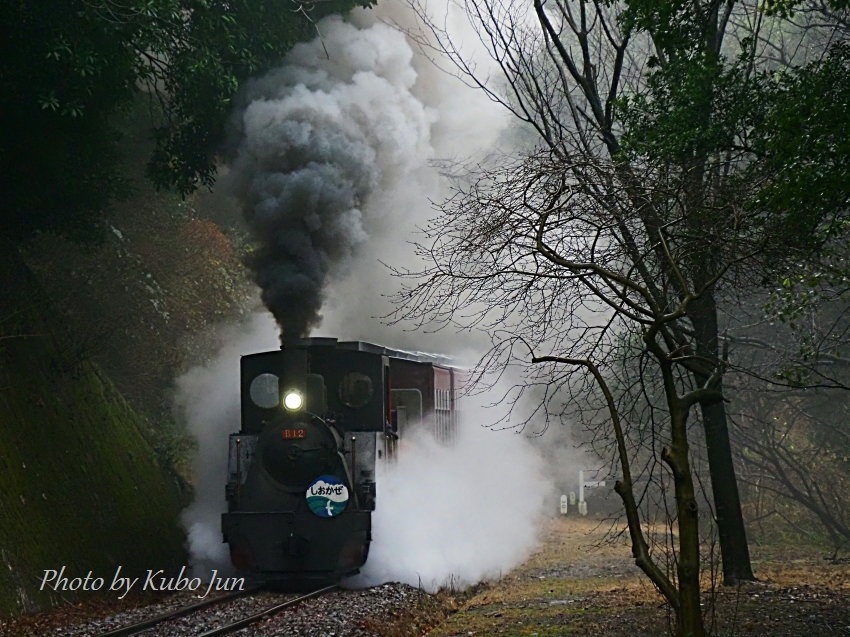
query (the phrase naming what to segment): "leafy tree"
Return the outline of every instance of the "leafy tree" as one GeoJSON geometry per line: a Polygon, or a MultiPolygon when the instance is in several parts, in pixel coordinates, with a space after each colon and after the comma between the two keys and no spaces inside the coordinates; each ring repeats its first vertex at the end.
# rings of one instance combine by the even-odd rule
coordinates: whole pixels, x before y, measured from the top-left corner
{"type": "MultiPolygon", "coordinates": [[[[749,166],[748,178],[759,185],[746,206],[763,212],[765,224],[775,239],[761,276],[769,291],[769,301],[762,307],[771,324],[733,330],[731,335],[752,359],[762,364],[749,366],[749,378],[741,378],[735,427],[742,449],[741,464],[750,475],[755,492],[777,493],[803,507],[826,531],[836,551],[850,543],[850,522],[845,514],[847,502],[846,476],[850,435],[846,425],[846,396],[850,366],[850,217],[850,49],[846,40],[837,39],[816,61],[760,77],[761,120],[748,141],[756,160],[749,166]],[[781,401],[776,401],[776,386],[791,386],[781,401]]],[[[763,512],[789,519],[779,506],[772,506],[763,512]]],[[[829,3],[834,12],[841,3],[829,3]]]]}
{"type": "Polygon", "coordinates": [[[778,284],[770,309],[779,319],[792,322],[805,311],[815,309],[821,301],[831,301],[846,295],[850,289],[850,267],[848,263],[847,240],[850,235],[850,119],[850,43],[838,42],[831,47],[823,58],[802,67],[780,73],[764,86],[765,113],[762,125],[755,132],[751,144],[759,160],[749,171],[750,178],[764,184],[754,195],[749,205],[764,210],[776,232],[779,270],[778,284]]]}
{"type": "Polygon", "coordinates": [[[24,240],[40,229],[58,230],[77,237],[91,236],[98,214],[120,190],[120,173],[115,167],[115,152],[120,136],[115,125],[116,115],[134,99],[144,95],[152,102],[155,146],[149,172],[159,186],[173,186],[185,194],[202,185],[211,185],[215,172],[215,153],[221,144],[231,99],[246,78],[278,63],[293,43],[314,33],[314,21],[324,15],[372,4],[372,0],[159,0],[72,0],[57,3],[11,0],[0,5],[0,20],[7,26],[0,48],[0,169],[3,175],[2,236],[24,240]]]}

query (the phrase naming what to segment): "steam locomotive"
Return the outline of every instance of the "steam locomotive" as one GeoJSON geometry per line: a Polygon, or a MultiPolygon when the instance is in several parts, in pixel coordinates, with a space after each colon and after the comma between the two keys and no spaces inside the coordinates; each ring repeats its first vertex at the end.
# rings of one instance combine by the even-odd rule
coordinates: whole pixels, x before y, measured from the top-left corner
{"type": "Polygon", "coordinates": [[[371,514],[376,508],[376,463],[394,460],[399,440],[416,427],[432,427],[436,439],[449,444],[456,434],[458,390],[464,375],[444,358],[395,350],[363,342],[340,342],[332,338],[308,338],[276,351],[248,355],[241,358],[241,431],[230,435],[227,486],[228,511],[222,515],[222,531],[236,569],[296,589],[316,588],[358,571],[367,559],[371,537],[371,514]]]}

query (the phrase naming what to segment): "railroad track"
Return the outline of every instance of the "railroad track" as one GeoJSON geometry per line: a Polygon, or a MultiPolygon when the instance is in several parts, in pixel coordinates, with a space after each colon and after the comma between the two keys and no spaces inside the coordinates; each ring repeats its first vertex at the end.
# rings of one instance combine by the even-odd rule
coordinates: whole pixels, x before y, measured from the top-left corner
{"type": "Polygon", "coordinates": [[[197,637],[213,637],[238,630],[265,617],[275,614],[286,608],[294,606],[305,600],[323,595],[339,588],[336,584],[312,592],[273,606],[247,617],[215,629],[203,633],[197,637]]]}
{"type": "MultiPolygon", "coordinates": [[[[167,621],[193,613],[209,606],[238,598],[260,590],[259,586],[242,591],[238,591],[206,600],[146,619],[140,622],[100,634],[99,637],[123,637],[139,633],[167,621]]],[[[319,589],[310,593],[270,606],[262,611],[202,633],[196,637],[212,637],[229,633],[240,629],[259,620],[296,605],[308,599],[323,595],[339,588],[337,584],[319,589]]]]}

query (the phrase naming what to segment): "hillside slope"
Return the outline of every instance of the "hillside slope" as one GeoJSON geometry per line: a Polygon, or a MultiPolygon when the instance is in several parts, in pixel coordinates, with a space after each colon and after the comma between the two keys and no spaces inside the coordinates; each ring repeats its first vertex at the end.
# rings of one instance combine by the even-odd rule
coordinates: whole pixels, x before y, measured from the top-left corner
{"type": "Polygon", "coordinates": [[[69,576],[85,576],[90,569],[94,575],[110,579],[118,565],[137,574],[152,568],[174,569],[185,561],[182,531],[178,528],[179,497],[173,479],[159,466],[151,448],[139,431],[145,424],[89,360],[75,360],[61,321],[12,248],[0,245],[0,284],[5,293],[0,301],[0,614],[19,614],[74,599],[74,593],[38,592],[44,570],[65,567],[69,576]]]}

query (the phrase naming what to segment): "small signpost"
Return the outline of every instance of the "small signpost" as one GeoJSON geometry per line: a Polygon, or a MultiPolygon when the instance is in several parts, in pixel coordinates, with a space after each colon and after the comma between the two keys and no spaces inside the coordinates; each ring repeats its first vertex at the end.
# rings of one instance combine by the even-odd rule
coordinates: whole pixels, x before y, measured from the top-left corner
{"type": "Polygon", "coordinates": [[[584,488],[591,488],[604,487],[606,484],[604,480],[588,481],[584,481],[584,470],[579,470],[579,487],[578,510],[579,514],[583,516],[587,516],[587,503],[584,497],[584,488]]]}
{"type": "Polygon", "coordinates": [[[569,494],[561,494],[559,501],[559,509],[561,515],[567,515],[570,509],[576,509],[580,515],[586,516],[588,511],[587,503],[585,500],[585,488],[597,488],[606,486],[606,480],[598,480],[584,481],[584,470],[579,470],[579,485],[578,498],[575,491],[570,491],[569,494]]]}

